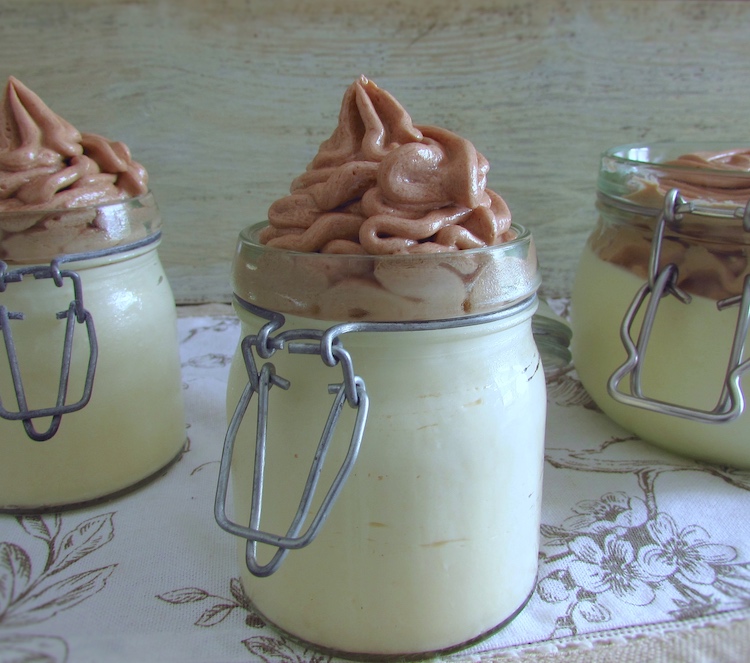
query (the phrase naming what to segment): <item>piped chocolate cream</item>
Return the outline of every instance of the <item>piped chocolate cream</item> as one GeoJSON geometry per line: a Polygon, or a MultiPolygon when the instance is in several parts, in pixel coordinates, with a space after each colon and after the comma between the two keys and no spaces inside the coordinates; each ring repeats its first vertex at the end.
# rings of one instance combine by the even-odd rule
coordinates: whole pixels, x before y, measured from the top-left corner
{"type": "Polygon", "coordinates": [[[144,167],[132,159],[129,149],[123,142],[109,140],[97,134],[81,132],[50,109],[35,93],[14,77],[9,77],[0,106],[0,258],[10,262],[32,262],[49,259],[59,254],[91,251],[133,241],[145,235],[146,229],[131,223],[125,224],[115,211],[106,209],[106,205],[146,195],[148,191],[148,176],[144,167]]]}
{"type": "Polygon", "coordinates": [[[273,310],[324,319],[408,320],[463,316],[490,310],[527,288],[536,266],[535,255],[519,257],[480,251],[512,242],[518,234],[511,224],[511,212],[502,197],[487,187],[488,161],[469,141],[446,129],[416,124],[392,95],[363,76],[346,89],[337,126],[302,174],[293,181],[289,194],[273,203],[268,212],[268,224],[251,240],[270,249],[256,259],[240,256],[242,268],[234,272],[235,293],[273,310]],[[309,254],[307,261],[298,254],[309,254]]]}

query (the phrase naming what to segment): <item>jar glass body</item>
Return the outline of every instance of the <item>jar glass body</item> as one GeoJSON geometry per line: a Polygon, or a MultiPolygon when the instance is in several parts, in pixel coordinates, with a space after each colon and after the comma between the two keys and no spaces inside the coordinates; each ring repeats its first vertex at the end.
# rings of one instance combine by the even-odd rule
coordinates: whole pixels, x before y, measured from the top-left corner
{"type": "MultiPolygon", "coordinates": [[[[580,379],[598,406],[615,421],[645,440],[679,454],[743,468],[750,468],[750,417],[746,412],[727,424],[699,421],[617,402],[606,387],[611,375],[629,358],[619,332],[626,312],[640,289],[648,280],[652,243],[667,188],[686,192],[687,200],[713,211],[709,215],[686,213],[675,224],[665,226],[659,270],[670,264],[677,267],[676,285],[691,298],[688,304],[669,293],[660,300],[651,336],[642,358],[641,379],[643,394],[651,399],[708,412],[717,405],[723,388],[738,315],[737,305],[719,311],[718,301],[741,294],[748,269],[749,238],[743,230],[741,217],[721,216],[723,212],[739,209],[747,203],[748,174],[702,168],[668,167],[662,164],[683,154],[716,150],[716,146],[677,144],[617,148],[603,155],[599,179],[598,220],[580,259],[572,295],[573,357],[580,379]],[[707,191],[692,188],[706,182],[711,185],[707,191]]],[[[636,340],[643,323],[645,304],[634,319],[630,335],[636,340]]]]}
{"type": "MultiPolygon", "coordinates": [[[[80,275],[83,304],[92,316],[98,352],[90,399],[82,409],[62,415],[58,431],[47,441],[34,441],[26,434],[21,421],[0,419],[0,510],[25,512],[71,507],[114,495],[150,477],[177,457],[186,442],[174,299],[156,251],[158,241],[147,240],[144,246],[124,247],[107,255],[66,262],[63,267],[80,275]]],[[[10,311],[23,313],[23,319],[9,321],[28,407],[32,409],[54,406],[57,398],[66,323],[55,314],[68,309],[74,293],[66,278],[59,288],[51,278],[37,279],[27,275],[21,281],[8,283],[0,298],[0,304],[10,311]]],[[[73,337],[67,402],[74,402],[82,393],[91,350],[85,324],[77,324],[73,337]]],[[[0,372],[0,395],[7,410],[17,406],[7,357],[2,358],[0,372]]],[[[51,419],[42,417],[34,422],[35,429],[44,430],[51,419]]]]}
{"type": "MultiPolygon", "coordinates": [[[[537,565],[546,400],[544,374],[531,329],[531,317],[536,307],[532,289],[525,304],[490,322],[442,329],[398,331],[357,331],[340,336],[369,395],[370,411],[356,464],[317,538],[308,547],[291,551],[276,573],[260,579],[246,570],[244,540],[238,547],[244,587],[259,612],[280,629],[322,649],[359,655],[392,656],[439,651],[457,647],[491,632],[518,613],[534,589],[537,565]]],[[[287,391],[273,387],[270,393],[262,529],[284,533],[292,519],[333,398],[325,386],[340,379],[340,369],[326,366],[320,357],[278,352],[271,357],[277,374],[292,383],[287,391]]],[[[248,522],[256,424],[255,416],[247,415],[239,429],[233,463],[234,507],[238,522],[248,522]]],[[[345,406],[323,473],[313,513],[346,452],[355,414],[345,406]]],[[[249,377],[239,349],[231,367],[227,401],[230,415],[249,377]]],[[[286,314],[284,329],[327,329],[337,322],[286,314]]],[[[236,305],[244,336],[256,333],[264,321],[236,305]]],[[[259,545],[260,562],[270,558],[273,548],[259,545]]]]}

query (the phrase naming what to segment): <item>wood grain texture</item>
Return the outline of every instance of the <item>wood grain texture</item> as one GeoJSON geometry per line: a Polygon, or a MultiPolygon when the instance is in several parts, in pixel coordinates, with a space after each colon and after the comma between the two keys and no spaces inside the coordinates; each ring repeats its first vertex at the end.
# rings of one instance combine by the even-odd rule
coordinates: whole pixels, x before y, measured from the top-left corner
{"type": "Polygon", "coordinates": [[[442,125],[471,139],[491,162],[490,185],[506,198],[517,221],[532,228],[538,243],[546,293],[559,296],[569,293],[578,255],[594,220],[594,188],[599,152],[615,144],[670,139],[747,140],[750,93],[750,3],[726,0],[508,1],[427,2],[420,0],[369,2],[266,0],[162,0],[158,1],[0,0],[0,76],[16,75],[77,127],[125,141],[150,172],[152,185],[165,215],[165,237],[160,251],[179,303],[228,300],[228,273],[237,232],[248,223],[263,219],[270,203],[284,193],[334,127],[343,91],[362,72],[393,93],[418,123],[442,125]]]}

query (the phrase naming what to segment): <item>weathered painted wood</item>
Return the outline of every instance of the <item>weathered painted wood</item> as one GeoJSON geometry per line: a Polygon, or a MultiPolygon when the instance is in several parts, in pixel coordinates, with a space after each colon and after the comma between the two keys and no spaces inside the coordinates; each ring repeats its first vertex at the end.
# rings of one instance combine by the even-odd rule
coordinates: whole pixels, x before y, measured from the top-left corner
{"type": "Polygon", "coordinates": [[[750,91],[750,2],[702,0],[498,1],[425,2],[421,0],[371,2],[264,0],[162,0],[158,1],[0,0],[0,76],[16,75],[79,128],[126,141],[148,170],[167,222],[161,254],[180,303],[227,300],[227,277],[236,234],[245,224],[264,218],[267,206],[284,192],[334,126],[343,91],[362,72],[396,95],[418,123],[441,124],[471,139],[491,161],[490,184],[507,198],[516,220],[533,228],[537,238],[547,293],[568,294],[577,257],[594,218],[594,185],[599,151],[617,143],[670,139],[747,140],[750,91]]]}

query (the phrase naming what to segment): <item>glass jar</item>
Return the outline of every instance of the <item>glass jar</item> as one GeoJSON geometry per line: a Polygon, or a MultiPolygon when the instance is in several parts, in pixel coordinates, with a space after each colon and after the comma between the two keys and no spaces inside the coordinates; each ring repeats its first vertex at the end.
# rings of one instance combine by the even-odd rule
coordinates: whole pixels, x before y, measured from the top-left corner
{"type": "Polygon", "coordinates": [[[46,231],[20,236],[5,231],[0,242],[4,262],[0,263],[0,327],[4,340],[0,362],[0,508],[5,512],[34,512],[77,506],[112,496],[151,477],[178,457],[186,441],[174,298],[156,252],[160,236],[160,213],[150,193],[142,197],[94,208],[0,214],[0,227],[27,227],[59,229],[87,228],[67,245],[74,251],[57,255],[46,231]],[[104,227],[109,228],[106,241],[99,237],[104,227]]]}
{"type": "Polygon", "coordinates": [[[231,367],[227,394],[230,420],[217,495],[216,516],[220,526],[241,537],[239,551],[243,587],[259,612],[280,629],[323,650],[362,656],[418,655],[462,646],[495,630],[517,615],[534,589],[537,565],[546,400],[544,374],[530,326],[539,282],[533,241],[528,231],[514,226],[518,238],[502,246],[444,254],[357,256],[285,252],[258,244],[258,225],[241,233],[233,269],[235,307],[242,324],[242,340],[231,367]],[[227,518],[225,504],[231,464],[234,518],[227,518]],[[242,415],[255,394],[260,415],[242,415]]]}
{"type": "Polygon", "coordinates": [[[731,166],[732,152],[716,145],[667,143],[618,147],[603,154],[598,179],[599,218],[580,259],[572,296],[573,356],[580,379],[598,406],[615,421],[645,440],[679,454],[742,468],[750,468],[750,422],[742,398],[743,348],[747,336],[750,217],[747,206],[750,193],[750,173],[731,166]]]}

